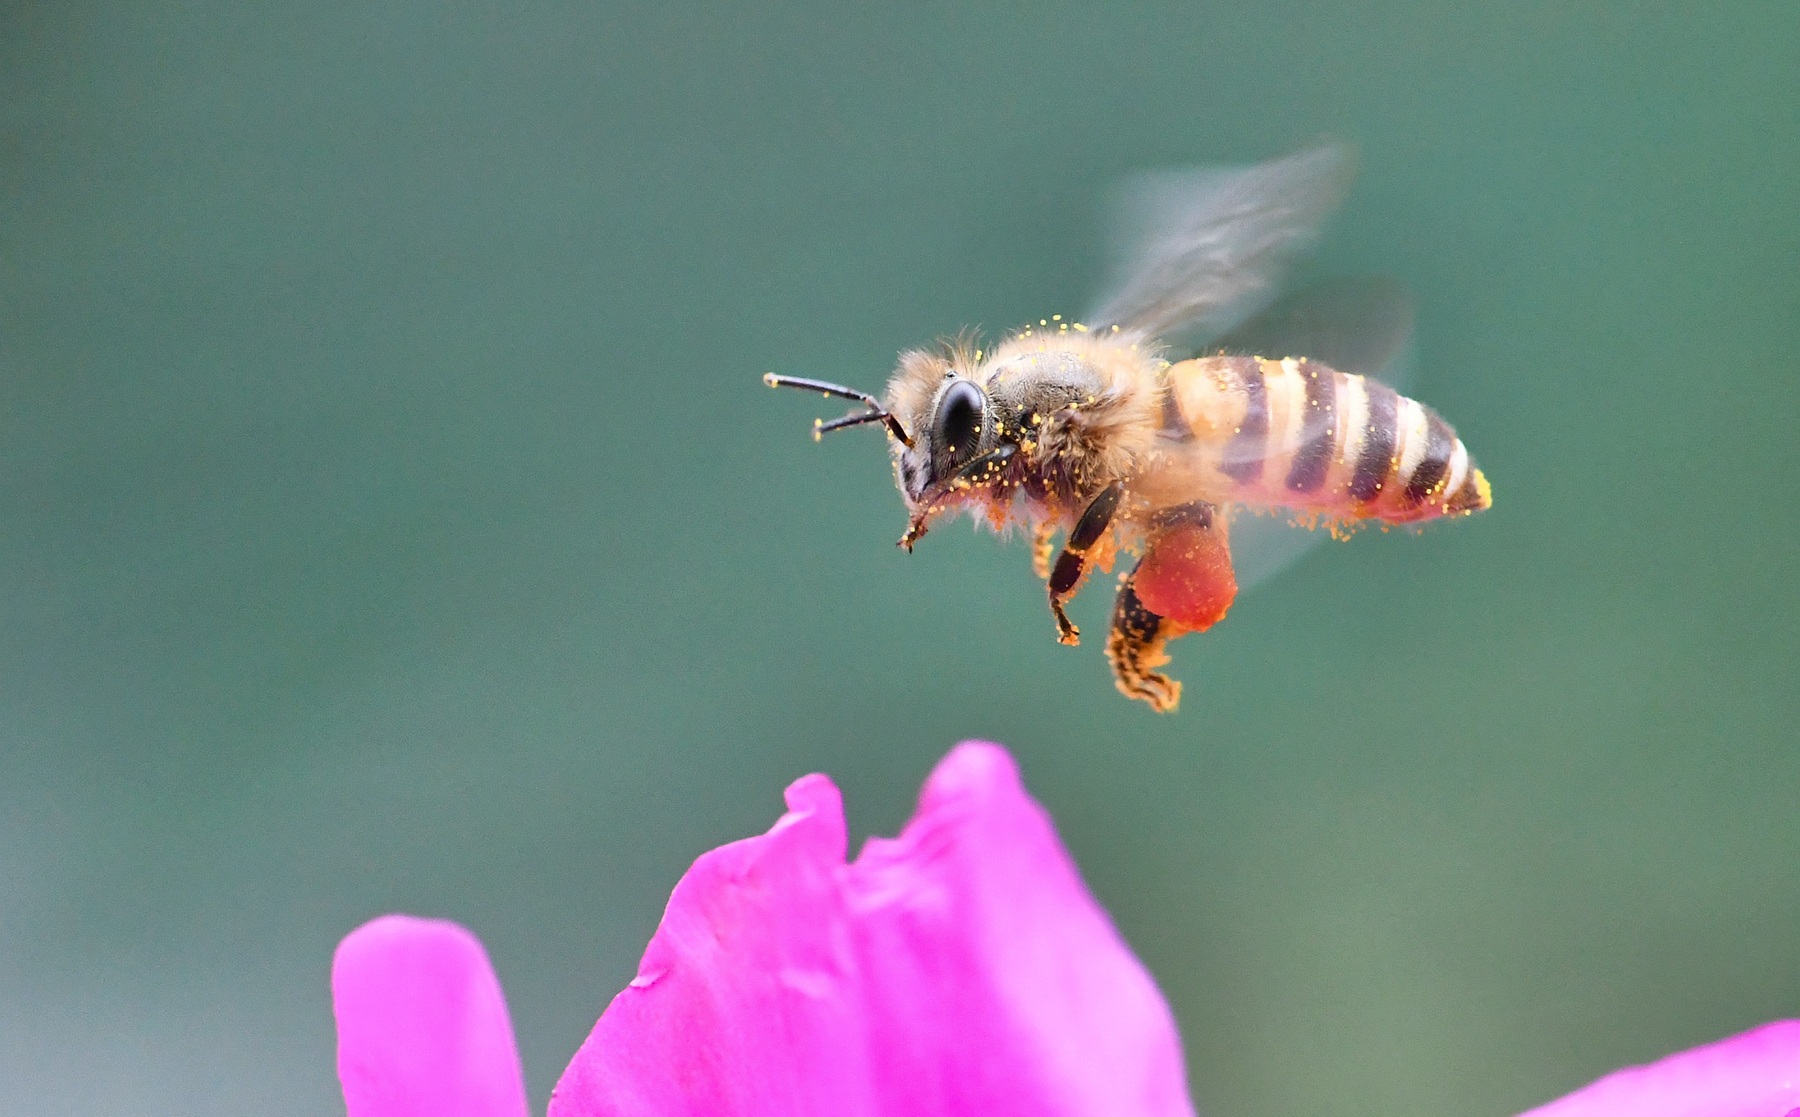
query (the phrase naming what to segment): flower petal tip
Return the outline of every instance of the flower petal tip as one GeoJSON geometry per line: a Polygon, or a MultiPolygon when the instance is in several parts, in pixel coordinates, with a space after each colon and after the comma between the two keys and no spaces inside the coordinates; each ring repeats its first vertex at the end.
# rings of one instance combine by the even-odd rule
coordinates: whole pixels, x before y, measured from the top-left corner
{"type": "Polygon", "coordinates": [[[785,790],[784,799],[790,814],[776,824],[781,825],[794,816],[821,816],[825,818],[843,819],[843,806],[841,792],[829,777],[821,773],[813,773],[794,780],[785,790]]]}
{"type": "Polygon", "coordinates": [[[967,740],[956,745],[935,768],[927,784],[928,788],[942,786],[968,788],[987,788],[997,786],[1022,787],[1018,765],[1008,750],[999,744],[981,740],[967,740]]]}
{"type": "Polygon", "coordinates": [[[386,914],[347,934],[334,953],[331,984],[339,1038],[338,1067],[349,1117],[521,1117],[527,1108],[522,1073],[503,994],[484,948],[473,933],[452,922],[386,914]]]}

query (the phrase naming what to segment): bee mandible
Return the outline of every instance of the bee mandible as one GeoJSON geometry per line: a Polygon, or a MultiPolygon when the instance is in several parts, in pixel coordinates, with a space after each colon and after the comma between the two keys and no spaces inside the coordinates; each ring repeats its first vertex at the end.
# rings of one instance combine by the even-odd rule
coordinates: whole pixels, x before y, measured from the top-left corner
{"type": "Polygon", "coordinates": [[[1276,512],[1337,533],[1367,521],[1401,525],[1472,514],[1492,505],[1490,485],[1453,429],[1434,410],[1370,377],[1327,363],[1325,352],[1243,351],[1228,331],[1250,338],[1292,258],[1308,247],[1348,183],[1351,160],[1342,146],[1326,144],[1249,168],[1154,180],[1144,196],[1147,231],[1132,245],[1110,296],[1083,322],[1044,318],[984,350],[967,337],[902,354],[883,399],[829,382],[770,374],[765,382],[858,401],[863,409],[815,425],[815,435],[875,422],[885,426],[910,524],[899,543],[909,551],[939,517],[968,510],[998,530],[1018,524],[1032,530],[1034,561],[1062,644],[1078,644],[1080,632],[1064,610],[1095,566],[1108,570],[1121,550],[1140,556],[1119,582],[1106,648],[1119,691],[1164,713],[1177,708],[1182,684],[1155,670],[1168,661],[1167,642],[1221,621],[1239,591],[1228,537],[1241,512],[1276,512]],[[1210,338],[1204,355],[1176,360],[1179,338],[1210,338]]]}

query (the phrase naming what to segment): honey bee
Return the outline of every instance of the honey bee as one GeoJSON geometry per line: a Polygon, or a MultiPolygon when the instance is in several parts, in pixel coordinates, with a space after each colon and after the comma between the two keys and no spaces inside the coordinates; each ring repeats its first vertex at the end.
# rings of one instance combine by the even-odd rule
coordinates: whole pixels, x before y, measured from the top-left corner
{"type": "Polygon", "coordinates": [[[997,530],[1019,525],[1031,529],[1035,572],[1044,580],[1059,641],[1076,645],[1080,633],[1064,610],[1094,567],[1109,570],[1120,551],[1140,556],[1119,581],[1106,648],[1119,691],[1164,713],[1177,709],[1182,684],[1160,673],[1169,641],[1220,622],[1239,591],[1228,537],[1245,512],[1274,512],[1339,534],[1361,523],[1407,524],[1471,514],[1491,506],[1491,487],[1456,433],[1435,411],[1323,352],[1334,344],[1316,339],[1313,351],[1247,349],[1233,338],[1257,336],[1283,271],[1306,247],[1347,186],[1351,161],[1344,147],[1326,144],[1252,167],[1155,179],[1140,193],[1144,232],[1130,247],[1112,292],[1084,322],[1045,318],[984,350],[968,337],[901,354],[883,399],[837,384],[770,373],[764,382],[858,401],[864,408],[814,426],[815,436],[865,423],[885,426],[909,525],[899,544],[910,551],[937,518],[967,510],[997,530]],[[1210,340],[1202,355],[1180,360],[1173,346],[1193,334],[1210,340]]]}

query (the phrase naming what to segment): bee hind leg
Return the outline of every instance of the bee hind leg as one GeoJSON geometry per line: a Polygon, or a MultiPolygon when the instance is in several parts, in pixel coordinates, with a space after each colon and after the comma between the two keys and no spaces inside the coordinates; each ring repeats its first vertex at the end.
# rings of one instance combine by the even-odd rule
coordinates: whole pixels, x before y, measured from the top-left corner
{"type": "Polygon", "coordinates": [[[1069,534],[1064,546],[1049,574],[1049,601],[1058,629],[1059,642],[1068,645],[1079,644],[1079,630],[1067,616],[1063,604],[1074,596],[1086,574],[1088,553],[1109,528],[1124,492],[1123,482],[1115,481],[1102,490],[1090,502],[1069,534]]]}
{"type": "Polygon", "coordinates": [[[1181,684],[1153,670],[1168,661],[1166,642],[1188,633],[1205,630],[1223,618],[1235,597],[1236,585],[1227,543],[1225,522],[1211,504],[1195,502],[1160,511],[1154,518],[1144,556],[1130,574],[1123,579],[1115,605],[1107,649],[1119,689],[1129,697],[1147,702],[1158,712],[1172,712],[1179,703],[1181,684]]]}
{"type": "Polygon", "coordinates": [[[1129,698],[1144,701],[1159,713],[1173,712],[1179,705],[1182,683],[1154,670],[1169,661],[1165,646],[1168,641],[1186,633],[1187,629],[1151,611],[1137,596],[1130,575],[1122,579],[1115,603],[1106,652],[1113,669],[1117,688],[1129,698]]]}

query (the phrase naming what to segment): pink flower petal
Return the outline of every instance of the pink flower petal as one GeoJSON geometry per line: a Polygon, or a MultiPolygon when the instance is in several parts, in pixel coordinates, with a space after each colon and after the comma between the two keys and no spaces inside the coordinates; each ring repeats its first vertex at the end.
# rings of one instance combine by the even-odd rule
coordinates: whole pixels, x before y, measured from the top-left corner
{"type": "Polygon", "coordinates": [[[370,921],[346,936],[334,955],[331,981],[339,1037],[338,1068],[349,1117],[522,1117],[527,1112],[522,1073],[502,992],[482,945],[472,933],[453,923],[392,914],[370,921]]]}
{"type": "Polygon", "coordinates": [[[1651,1064],[1619,1070],[1561,1099],[1530,1111],[1521,1117],[1794,1117],[1800,1110],[1800,1019],[1772,1023],[1711,1044],[1676,1054],[1651,1064]]]}
{"type": "Polygon", "coordinates": [[[1164,1000],[1085,888],[1043,810],[1023,792],[1013,761],[996,745],[969,743],[956,748],[929,778],[915,816],[897,839],[871,841],[855,864],[845,865],[846,832],[839,792],[824,776],[803,777],[786,792],[789,810],[766,835],[734,843],[702,856],[678,884],[633,983],[615,998],[567,1069],[551,1100],[550,1117],[963,1117],[1191,1117],[1178,1038],[1164,1000]]]}

